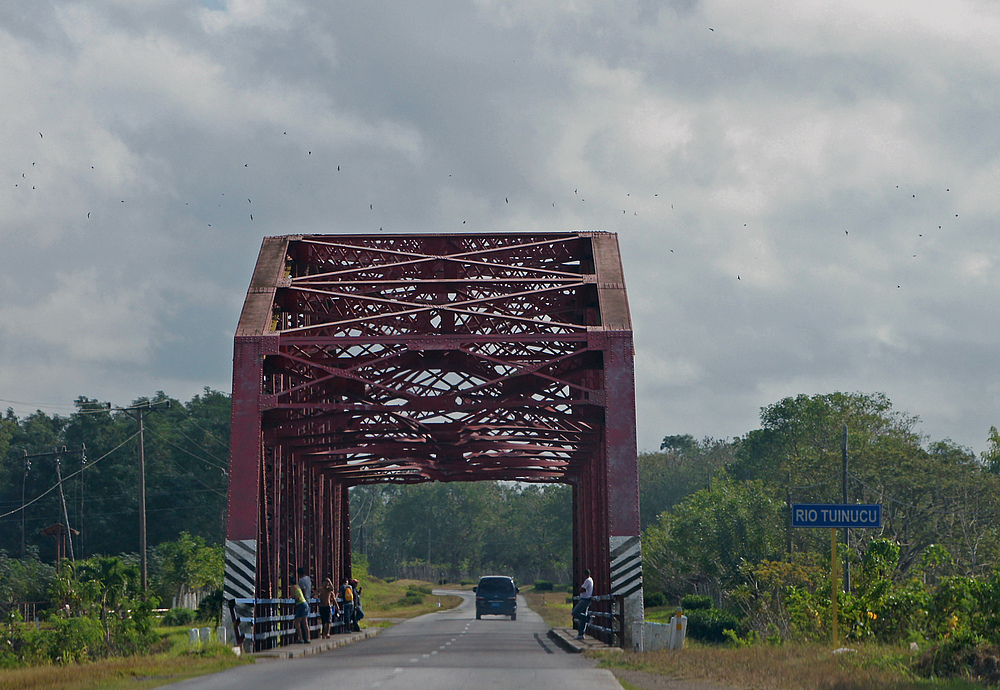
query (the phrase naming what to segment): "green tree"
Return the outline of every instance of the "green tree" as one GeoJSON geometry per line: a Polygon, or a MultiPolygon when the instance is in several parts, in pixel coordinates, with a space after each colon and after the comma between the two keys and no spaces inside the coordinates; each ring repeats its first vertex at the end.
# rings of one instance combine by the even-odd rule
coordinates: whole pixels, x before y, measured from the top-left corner
{"type": "Polygon", "coordinates": [[[989,445],[987,450],[983,455],[981,459],[983,464],[990,473],[995,474],[1000,474],[1000,433],[996,426],[990,426],[988,441],[989,445]]]}
{"type": "Polygon", "coordinates": [[[7,605],[20,602],[38,602],[47,600],[48,590],[55,576],[55,568],[38,560],[37,548],[32,547],[24,559],[11,558],[6,552],[0,551],[0,614],[5,614],[7,605]]]}
{"type": "MultiPolygon", "coordinates": [[[[878,503],[884,507],[882,530],[851,530],[851,546],[857,558],[871,539],[885,537],[901,545],[900,568],[905,573],[931,544],[941,543],[953,554],[959,567],[972,572],[984,567],[998,552],[998,514],[990,497],[1000,488],[997,476],[985,472],[970,451],[946,440],[927,445],[915,430],[917,418],[894,410],[885,394],[835,393],[822,395],[789,397],[762,409],[760,429],[749,432],[737,448],[737,460],[726,469],[732,477],[761,480],[794,503],[843,503],[842,445],[844,425],[848,430],[849,474],[847,502],[878,503]]],[[[793,530],[790,539],[794,551],[821,551],[823,538],[814,530],[793,530]]]]}
{"type": "MultiPolygon", "coordinates": [[[[77,411],[67,418],[38,412],[19,420],[10,410],[0,425],[0,444],[9,432],[8,451],[0,456],[0,505],[14,511],[0,520],[0,549],[20,556],[22,518],[27,545],[37,545],[42,561],[53,562],[56,543],[40,531],[55,522],[64,522],[61,496],[65,496],[70,525],[81,533],[74,539],[75,555],[81,559],[97,553],[114,554],[139,550],[138,424],[131,415],[82,396],[76,400],[77,411]],[[68,453],[60,455],[64,491],[54,490],[58,483],[53,450],[65,447],[68,453]],[[31,461],[29,470],[25,472],[25,454],[48,453],[31,461]],[[27,507],[21,512],[22,488],[27,507]]],[[[134,402],[170,401],[170,406],[144,415],[146,462],[147,540],[150,546],[176,538],[183,530],[218,545],[223,540],[226,500],[230,411],[229,395],[207,389],[184,405],[160,392],[152,398],[140,398],[134,402]]]]}
{"type": "Polygon", "coordinates": [[[572,539],[571,488],[560,485],[529,485],[495,482],[420,483],[414,486],[379,485],[356,487],[352,490],[352,534],[358,535],[357,548],[368,556],[373,573],[384,576],[402,575],[401,564],[421,564],[429,575],[444,570],[457,577],[477,577],[484,572],[507,572],[524,581],[540,577],[560,579],[569,573],[572,539]]]}
{"type": "Polygon", "coordinates": [[[161,593],[165,601],[169,601],[171,597],[183,595],[191,591],[208,588],[221,589],[224,569],[224,548],[220,546],[209,546],[201,536],[193,536],[185,530],[176,540],[159,543],[153,550],[151,560],[153,574],[161,589],[161,593]]]}
{"type": "Polygon", "coordinates": [[[695,491],[708,487],[711,477],[734,460],[736,443],[728,440],[705,438],[699,442],[689,435],[665,436],[659,453],[641,453],[638,458],[639,493],[641,528],[645,528],[656,521],[660,513],[670,508],[695,491]]]}
{"type": "Polygon", "coordinates": [[[652,587],[675,597],[687,592],[708,593],[718,597],[741,582],[740,568],[746,563],[754,564],[781,557],[785,518],[784,505],[770,495],[761,481],[742,482],[730,479],[712,480],[711,488],[699,490],[660,516],[659,522],[647,528],[643,536],[644,576],[652,587]]]}

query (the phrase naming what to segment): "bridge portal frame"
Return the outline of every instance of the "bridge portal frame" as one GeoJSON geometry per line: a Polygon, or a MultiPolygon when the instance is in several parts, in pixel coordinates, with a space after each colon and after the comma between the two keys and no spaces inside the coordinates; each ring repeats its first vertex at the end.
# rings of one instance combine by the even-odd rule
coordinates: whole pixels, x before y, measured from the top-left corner
{"type": "Polygon", "coordinates": [[[349,487],[365,483],[499,480],[567,483],[573,487],[573,564],[575,582],[590,568],[597,591],[625,596],[624,647],[642,649],[642,598],[632,330],[617,237],[609,232],[545,233],[394,235],[294,235],[264,238],[235,337],[225,593],[231,599],[272,599],[285,596],[298,568],[339,579],[351,573],[349,487]]]}

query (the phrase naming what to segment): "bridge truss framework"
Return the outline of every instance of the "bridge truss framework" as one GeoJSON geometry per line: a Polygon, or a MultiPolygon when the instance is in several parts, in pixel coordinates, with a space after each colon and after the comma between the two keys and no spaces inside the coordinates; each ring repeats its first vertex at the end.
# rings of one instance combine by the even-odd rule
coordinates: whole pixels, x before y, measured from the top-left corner
{"type": "Polygon", "coordinates": [[[570,484],[573,489],[573,556],[575,582],[590,568],[596,591],[625,596],[624,646],[641,649],[643,616],[636,456],[633,339],[617,237],[611,233],[582,233],[301,235],[264,238],[235,337],[225,590],[227,598],[260,600],[284,597],[280,583],[295,582],[295,567],[340,578],[351,572],[349,487],[368,483],[497,480],[570,484]]]}

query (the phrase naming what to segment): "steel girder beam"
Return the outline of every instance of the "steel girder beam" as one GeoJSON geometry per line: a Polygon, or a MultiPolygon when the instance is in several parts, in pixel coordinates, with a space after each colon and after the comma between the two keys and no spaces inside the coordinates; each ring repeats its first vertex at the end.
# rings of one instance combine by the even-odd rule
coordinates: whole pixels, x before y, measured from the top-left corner
{"type": "Polygon", "coordinates": [[[641,648],[641,585],[632,332],[616,235],[605,233],[516,233],[491,235],[313,235],[270,237],[264,239],[235,338],[226,590],[229,597],[263,598],[284,596],[278,585],[293,581],[296,566],[340,578],[350,572],[349,487],[365,483],[494,480],[567,483],[574,487],[574,561],[577,578],[589,567],[599,591],[626,594],[626,644],[641,648]]]}

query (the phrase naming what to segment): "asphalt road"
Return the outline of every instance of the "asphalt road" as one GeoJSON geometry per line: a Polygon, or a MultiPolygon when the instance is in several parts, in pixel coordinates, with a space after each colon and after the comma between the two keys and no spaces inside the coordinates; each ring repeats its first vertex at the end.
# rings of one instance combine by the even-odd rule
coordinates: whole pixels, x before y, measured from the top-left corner
{"type": "Polygon", "coordinates": [[[511,621],[506,617],[488,616],[476,621],[473,593],[447,592],[463,596],[463,603],[455,609],[433,613],[399,624],[370,639],[312,656],[290,660],[266,661],[175,684],[170,687],[188,690],[213,690],[233,688],[288,690],[326,690],[343,687],[352,690],[494,689],[529,690],[539,689],[566,690],[620,690],[621,686],[609,671],[595,668],[597,663],[580,655],[565,653],[547,637],[548,628],[537,614],[529,610],[519,596],[517,621],[511,621]]]}

